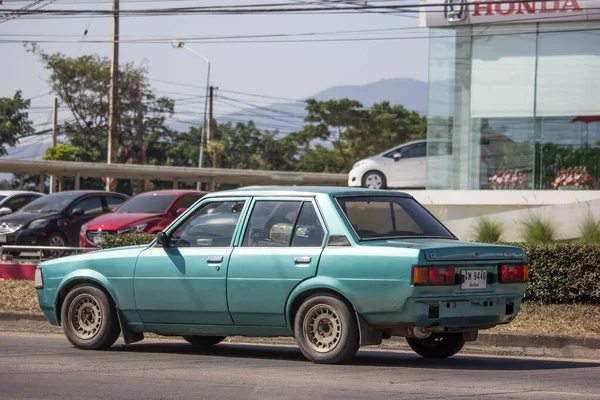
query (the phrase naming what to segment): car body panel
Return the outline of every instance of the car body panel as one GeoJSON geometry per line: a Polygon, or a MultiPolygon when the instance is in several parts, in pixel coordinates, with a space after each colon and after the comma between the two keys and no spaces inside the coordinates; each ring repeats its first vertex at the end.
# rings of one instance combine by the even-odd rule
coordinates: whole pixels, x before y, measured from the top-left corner
{"type": "Polygon", "coordinates": [[[414,201],[408,194],[387,191],[341,188],[246,188],[207,195],[177,218],[164,232],[163,237],[171,238],[179,227],[202,228],[211,221],[225,221],[228,212],[209,206],[226,202],[244,203],[240,211],[234,211],[230,242],[215,246],[197,245],[182,232],[171,242],[154,242],[149,245],[100,251],[41,263],[44,288],[38,289],[39,304],[51,323],[58,323],[58,293],[77,279],[95,282],[105,288],[115,300],[124,325],[136,332],[152,332],[171,335],[230,335],[265,336],[292,335],[294,310],[307,295],[322,292],[333,292],[346,299],[366,323],[375,329],[402,336],[405,328],[443,326],[459,329],[482,329],[510,321],[517,315],[527,282],[507,284],[492,280],[482,289],[466,289],[457,284],[441,286],[416,286],[411,283],[414,266],[453,266],[459,275],[463,271],[486,271],[490,275],[498,273],[500,264],[524,264],[528,261],[522,249],[510,246],[497,246],[459,241],[450,235],[446,238],[417,238],[361,239],[340,208],[339,198],[351,196],[392,196],[414,201]],[[291,202],[313,205],[324,232],[321,246],[249,247],[243,240],[257,202],[264,201],[291,202]],[[195,220],[196,212],[208,209],[201,218],[195,220]],[[438,316],[430,316],[432,307],[440,311],[438,316]],[[178,246],[183,237],[188,245],[178,246]],[[342,238],[339,242],[329,240],[342,238]]]}

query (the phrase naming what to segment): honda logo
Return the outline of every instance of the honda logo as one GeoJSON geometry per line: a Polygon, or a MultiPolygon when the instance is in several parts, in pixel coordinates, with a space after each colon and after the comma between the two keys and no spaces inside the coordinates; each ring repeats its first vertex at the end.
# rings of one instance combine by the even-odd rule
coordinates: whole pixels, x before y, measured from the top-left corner
{"type": "Polygon", "coordinates": [[[444,16],[448,22],[455,22],[464,21],[467,16],[468,4],[467,0],[445,0],[444,7],[444,16]]]}

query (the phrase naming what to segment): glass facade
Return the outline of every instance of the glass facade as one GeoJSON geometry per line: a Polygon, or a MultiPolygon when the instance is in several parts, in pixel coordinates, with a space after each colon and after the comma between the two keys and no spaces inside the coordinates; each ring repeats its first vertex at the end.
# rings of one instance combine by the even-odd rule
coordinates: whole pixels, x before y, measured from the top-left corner
{"type": "Polygon", "coordinates": [[[600,21],[561,23],[536,23],[501,25],[478,25],[431,29],[429,76],[428,151],[427,189],[600,189],[597,182],[600,177],[600,21]]]}

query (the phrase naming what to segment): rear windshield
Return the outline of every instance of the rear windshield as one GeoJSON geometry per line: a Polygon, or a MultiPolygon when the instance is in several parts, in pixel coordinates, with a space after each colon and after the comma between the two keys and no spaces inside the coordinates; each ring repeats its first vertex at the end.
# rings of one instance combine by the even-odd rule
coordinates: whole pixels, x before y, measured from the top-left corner
{"type": "Polygon", "coordinates": [[[158,195],[153,194],[149,195],[140,195],[133,198],[126,202],[120,207],[117,209],[116,213],[151,213],[160,214],[165,213],[168,208],[177,196],[169,195],[158,195]]]}
{"type": "Polygon", "coordinates": [[[443,238],[456,239],[453,235],[418,203],[414,199],[400,196],[354,196],[350,197],[335,197],[344,214],[361,240],[389,239],[394,238],[443,238]]]}

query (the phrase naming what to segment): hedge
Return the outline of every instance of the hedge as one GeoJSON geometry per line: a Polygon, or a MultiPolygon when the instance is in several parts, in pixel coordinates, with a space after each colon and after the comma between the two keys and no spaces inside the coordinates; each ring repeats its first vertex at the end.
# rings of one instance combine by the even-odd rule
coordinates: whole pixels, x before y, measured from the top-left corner
{"type": "MultiPolygon", "coordinates": [[[[530,280],[525,297],[526,301],[532,301],[546,303],[577,303],[600,304],[600,244],[568,243],[508,243],[524,249],[528,257],[530,280]]],[[[145,234],[107,235],[102,247],[107,248],[150,243],[155,236],[145,234]]]]}

